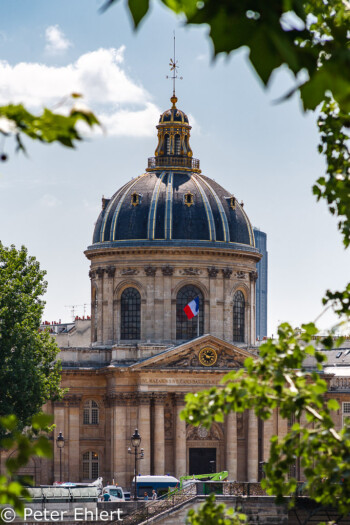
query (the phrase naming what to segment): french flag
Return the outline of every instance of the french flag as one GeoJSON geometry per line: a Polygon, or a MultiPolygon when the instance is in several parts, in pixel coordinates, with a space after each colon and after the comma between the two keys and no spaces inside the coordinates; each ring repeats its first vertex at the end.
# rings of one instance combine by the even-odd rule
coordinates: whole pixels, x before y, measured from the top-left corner
{"type": "Polygon", "coordinates": [[[186,315],[189,320],[198,315],[199,313],[199,296],[197,296],[189,303],[185,306],[184,311],[186,315]]]}

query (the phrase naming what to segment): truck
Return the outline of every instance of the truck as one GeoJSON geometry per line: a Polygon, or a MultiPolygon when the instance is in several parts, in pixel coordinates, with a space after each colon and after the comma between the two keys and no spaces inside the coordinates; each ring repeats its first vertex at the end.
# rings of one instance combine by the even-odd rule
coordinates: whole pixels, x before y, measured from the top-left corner
{"type": "Polygon", "coordinates": [[[107,493],[111,496],[109,501],[114,502],[125,502],[125,496],[122,488],[118,486],[112,485],[107,485],[107,486],[103,488],[103,493],[107,493]]]}

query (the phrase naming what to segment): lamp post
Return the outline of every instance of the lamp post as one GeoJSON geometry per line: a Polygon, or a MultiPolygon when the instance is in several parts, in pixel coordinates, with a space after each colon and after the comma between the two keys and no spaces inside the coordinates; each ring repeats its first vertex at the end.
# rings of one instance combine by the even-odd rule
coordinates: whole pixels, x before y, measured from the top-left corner
{"type": "Polygon", "coordinates": [[[60,452],[60,477],[59,481],[62,482],[62,450],[65,444],[65,440],[62,434],[62,432],[59,432],[59,434],[56,440],[56,444],[60,452]]]}
{"type": "Polygon", "coordinates": [[[134,499],[136,502],[137,498],[137,460],[140,459],[140,460],[144,458],[144,450],[142,447],[138,453],[138,449],[141,443],[141,437],[138,431],[138,429],[135,429],[135,431],[131,438],[131,444],[133,448],[133,451],[130,446],[128,449],[128,453],[134,455],[134,499]]]}

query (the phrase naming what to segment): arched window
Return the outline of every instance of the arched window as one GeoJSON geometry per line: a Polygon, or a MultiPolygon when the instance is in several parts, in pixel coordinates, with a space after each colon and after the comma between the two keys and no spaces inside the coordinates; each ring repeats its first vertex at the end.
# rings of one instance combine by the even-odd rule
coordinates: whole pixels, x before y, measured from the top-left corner
{"type": "Polygon", "coordinates": [[[86,425],[97,425],[99,422],[99,411],[98,404],[93,400],[87,400],[84,405],[83,420],[83,424],[86,425]]]}
{"type": "Polygon", "coordinates": [[[168,134],[166,134],[164,138],[164,154],[166,155],[170,155],[170,138],[168,134]]]}
{"type": "Polygon", "coordinates": [[[98,453],[91,451],[83,453],[83,478],[92,480],[93,479],[97,479],[99,476],[99,458],[98,453]]]}
{"type": "Polygon", "coordinates": [[[175,135],[175,155],[180,155],[180,135],[176,134],[178,135],[175,135]]]}
{"type": "Polygon", "coordinates": [[[240,342],[244,342],[245,330],[245,301],[243,293],[241,291],[237,291],[234,296],[233,305],[233,341],[240,342]]]}
{"type": "Polygon", "coordinates": [[[134,288],[128,288],[123,291],[121,298],[121,340],[135,340],[140,339],[141,301],[140,293],[134,288]]]}
{"type": "Polygon", "coordinates": [[[187,285],[180,289],[177,295],[176,304],[176,340],[190,340],[202,335],[204,332],[204,304],[202,292],[196,287],[192,285],[187,285]],[[199,314],[191,319],[189,320],[184,310],[185,306],[198,296],[199,298],[199,314]]]}

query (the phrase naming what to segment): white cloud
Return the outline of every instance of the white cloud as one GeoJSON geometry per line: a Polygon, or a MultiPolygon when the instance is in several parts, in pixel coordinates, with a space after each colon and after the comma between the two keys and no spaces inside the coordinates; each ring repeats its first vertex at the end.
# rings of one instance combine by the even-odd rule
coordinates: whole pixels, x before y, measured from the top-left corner
{"type": "Polygon", "coordinates": [[[46,51],[52,54],[58,54],[62,53],[68,49],[72,45],[70,41],[66,38],[64,34],[60,29],[58,25],[50,26],[46,29],[45,34],[46,42],[46,51]]]}
{"type": "Polygon", "coordinates": [[[154,136],[156,132],[155,130],[155,126],[158,121],[160,112],[158,108],[153,103],[147,102],[145,108],[135,111],[121,110],[112,114],[101,114],[100,119],[103,126],[107,129],[109,134],[113,135],[138,136],[136,137],[150,136],[154,136]]]}
{"type": "Polygon", "coordinates": [[[57,102],[63,101],[64,97],[74,92],[84,94],[83,102],[98,116],[110,135],[129,136],[149,136],[154,134],[160,111],[152,101],[148,92],[127,75],[124,69],[124,45],[118,49],[113,48],[107,49],[103,48],[81,55],[76,62],[60,67],[48,66],[44,64],[22,62],[12,66],[6,61],[0,61],[0,104],[15,103],[24,103],[29,109],[37,110],[44,106],[54,108],[58,111],[63,111],[64,106],[57,108],[57,102]]]}

